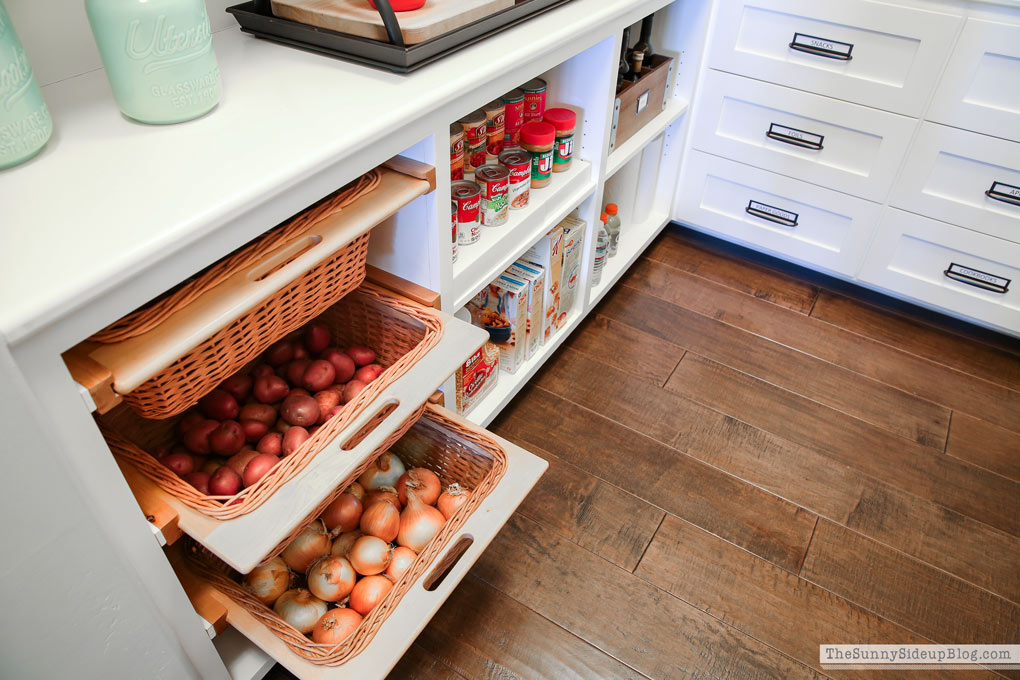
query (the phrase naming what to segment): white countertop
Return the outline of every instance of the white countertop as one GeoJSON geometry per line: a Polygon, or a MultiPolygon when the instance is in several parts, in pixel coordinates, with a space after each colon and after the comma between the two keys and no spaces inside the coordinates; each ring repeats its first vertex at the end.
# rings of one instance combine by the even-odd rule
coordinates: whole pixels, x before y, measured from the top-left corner
{"type": "MultiPolygon", "coordinates": [[[[21,166],[0,173],[0,330],[12,343],[131,280],[132,276],[208,235],[251,208],[273,204],[281,218],[310,203],[287,204],[288,189],[402,130],[418,141],[441,127],[425,120],[428,113],[464,104],[459,116],[502,93],[496,76],[537,63],[541,57],[577,51],[609,35],[614,21],[651,0],[576,0],[404,77],[253,38],[234,28],[216,33],[214,39],[225,91],[219,107],[202,119],[171,126],[147,126],[131,122],[118,113],[102,69],[43,88],[56,127],[53,138],[40,156],[21,166]]],[[[223,252],[200,254],[195,270],[272,225],[235,233],[223,252]]],[[[352,159],[350,177],[368,169],[352,159]]]]}

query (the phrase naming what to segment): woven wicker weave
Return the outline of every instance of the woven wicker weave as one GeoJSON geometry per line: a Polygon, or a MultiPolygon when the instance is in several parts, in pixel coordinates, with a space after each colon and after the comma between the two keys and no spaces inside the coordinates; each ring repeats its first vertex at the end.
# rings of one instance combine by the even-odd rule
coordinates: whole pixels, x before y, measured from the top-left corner
{"type": "MultiPolygon", "coordinates": [[[[496,441],[485,433],[468,430],[429,405],[424,417],[407,432],[390,450],[398,455],[408,467],[426,467],[437,473],[444,487],[454,482],[471,491],[468,500],[446,524],[385,597],[365,618],[352,635],[338,645],[317,644],[279,618],[274,611],[255,599],[238,581],[238,575],[197,544],[192,543],[188,552],[190,568],[245,609],[287,644],[291,651],[312,663],[331,666],[341,665],[365,649],[386,619],[398,605],[402,597],[426,571],[481,503],[496,486],[506,470],[506,453],[496,441]]],[[[344,489],[345,485],[338,489],[337,495],[344,489]]]]}
{"type": "MultiPolygon", "coordinates": [[[[394,381],[402,376],[442,338],[443,320],[434,310],[409,303],[370,284],[365,284],[320,315],[317,320],[328,326],[335,344],[340,346],[361,345],[375,349],[379,363],[386,367],[382,374],[355,398],[323,425],[296,451],[283,459],[259,482],[231,497],[205,496],[147,453],[172,442],[176,419],[148,420],[122,406],[96,419],[113,453],[129,462],[163,489],[189,506],[209,516],[224,520],[240,516],[257,508],[281,486],[299,473],[309,461],[364,411],[366,407],[394,381]]],[[[341,442],[345,450],[352,448],[345,442],[341,442]]],[[[363,430],[356,436],[364,437],[363,430]]]]}

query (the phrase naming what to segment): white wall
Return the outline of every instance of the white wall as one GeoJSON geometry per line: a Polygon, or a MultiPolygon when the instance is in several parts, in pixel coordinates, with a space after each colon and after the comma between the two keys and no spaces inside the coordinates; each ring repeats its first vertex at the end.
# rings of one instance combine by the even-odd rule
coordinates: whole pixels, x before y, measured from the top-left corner
{"type": "MultiPolygon", "coordinates": [[[[85,0],[0,0],[4,5],[29,56],[38,82],[42,86],[102,67],[101,62],[88,22],[85,10],[85,0]]],[[[232,17],[224,11],[227,6],[237,4],[242,0],[205,0],[214,32],[237,24],[232,17]]]]}

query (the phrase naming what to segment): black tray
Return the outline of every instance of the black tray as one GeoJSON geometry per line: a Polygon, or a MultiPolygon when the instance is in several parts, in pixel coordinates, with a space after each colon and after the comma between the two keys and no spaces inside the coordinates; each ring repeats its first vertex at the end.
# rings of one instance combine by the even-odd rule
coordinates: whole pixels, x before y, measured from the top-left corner
{"type": "Polygon", "coordinates": [[[389,36],[392,42],[388,43],[329,30],[277,17],[272,14],[270,0],[253,0],[227,8],[245,32],[266,39],[397,73],[408,73],[571,0],[517,0],[514,6],[453,30],[428,41],[409,46],[403,45],[393,15],[387,16],[388,3],[377,2],[389,36]]]}

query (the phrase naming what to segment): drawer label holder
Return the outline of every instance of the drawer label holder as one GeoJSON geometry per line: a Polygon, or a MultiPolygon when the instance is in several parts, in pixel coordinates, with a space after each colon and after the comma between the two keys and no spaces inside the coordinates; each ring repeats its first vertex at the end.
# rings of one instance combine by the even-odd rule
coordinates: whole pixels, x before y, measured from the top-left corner
{"type": "Polygon", "coordinates": [[[853,44],[833,40],[795,32],[793,39],[788,45],[791,49],[827,58],[845,61],[850,61],[852,57],[853,44]]]}
{"type": "Polygon", "coordinates": [[[1002,182],[994,181],[990,189],[985,192],[986,196],[995,200],[1016,206],[1020,206],[1020,187],[1008,184],[1002,182]]]}
{"type": "Polygon", "coordinates": [[[947,270],[943,271],[945,276],[955,281],[1000,294],[1004,294],[1008,292],[1011,280],[1006,278],[987,273],[952,262],[947,270]]]}
{"type": "Polygon", "coordinates": [[[790,127],[781,125],[772,122],[765,136],[775,140],[796,146],[816,150],[823,150],[823,145],[824,135],[821,135],[790,127]]]}
{"type": "Polygon", "coordinates": [[[751,199],[745,209],[745,212],[757,218],[768,221],[788,227],[796,227],[798,224],[799,214],[771,206],[751,199]]]}

